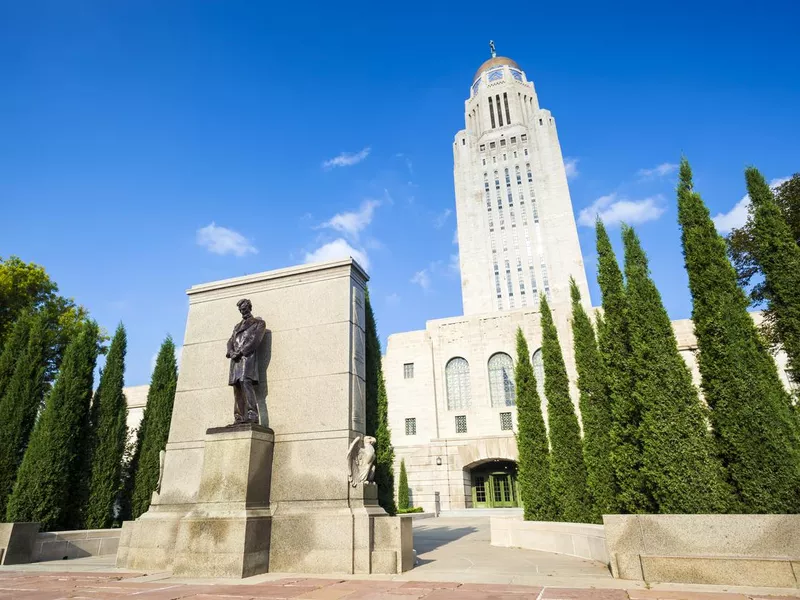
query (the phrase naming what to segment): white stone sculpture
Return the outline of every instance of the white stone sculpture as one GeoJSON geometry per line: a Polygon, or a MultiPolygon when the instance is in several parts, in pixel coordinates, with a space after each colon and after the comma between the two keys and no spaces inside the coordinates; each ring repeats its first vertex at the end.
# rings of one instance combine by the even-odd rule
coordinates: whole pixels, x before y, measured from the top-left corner
{"type": "Polygon", "coordinates": [[[376,438],[369,436],[363,436],[359,435],[354,439],[349,448],[347,453],[347,457],[349,468],[349,473],[348,480],[354,488],[360,483],[372,483],[374,479],[376,452],[375,448],[376,438]]]}

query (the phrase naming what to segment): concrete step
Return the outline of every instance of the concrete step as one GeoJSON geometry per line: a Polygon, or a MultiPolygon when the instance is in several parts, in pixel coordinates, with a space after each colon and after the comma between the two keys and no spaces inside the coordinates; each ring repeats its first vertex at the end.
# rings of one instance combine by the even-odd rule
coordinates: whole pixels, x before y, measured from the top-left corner
{"type": "Polygon", "coordinates": [[[440,513],[440,518],[455,517],[460,518],[502,516],[522,516],[523,512],[523,508],[470,508],[468,509],[461,509],[442,511],[440,513]]]}

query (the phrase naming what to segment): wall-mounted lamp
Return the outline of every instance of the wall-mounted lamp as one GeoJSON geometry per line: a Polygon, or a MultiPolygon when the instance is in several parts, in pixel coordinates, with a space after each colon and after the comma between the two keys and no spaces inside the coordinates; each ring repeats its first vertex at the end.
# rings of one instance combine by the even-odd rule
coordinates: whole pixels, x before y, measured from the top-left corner
{"type": "Polygon", "coordinates": [[[441,457],[437,457],[436,460],[436,464],[437,466],[441,466],[442,465],[442,461],[441,457]]]}

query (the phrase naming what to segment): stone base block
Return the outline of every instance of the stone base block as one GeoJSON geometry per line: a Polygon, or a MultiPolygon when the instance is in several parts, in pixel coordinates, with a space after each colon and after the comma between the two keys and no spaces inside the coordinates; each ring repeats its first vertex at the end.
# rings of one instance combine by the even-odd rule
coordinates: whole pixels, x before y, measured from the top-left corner
{"type": "Polygon", "coordinates": [[[166,571],[172,569],[175,552],[175,545],[182,515],[173,513],[166,513],[148,512],[135,521],[123,522],[117,554],[116,567],[134,570],[153,571],[166,571]]]}
{"type": "Polygon", "coordinates": [[[642,571],[646,581],[720,585],[730,585],[797,588],[799,586],[790,560],[770,559],[757,559],[745,557],[705,557],[701,556],[687,557],[641,556],[642,571]]]}
{"type": "Polygon", "coordinates": [[[194,577],[220,577],[241,578],[264,573],[269,571],[269,553],[271,534],[271,518],[267,511],[245,511],[245,514],[234,516],[209,515],[205,516],[189,515],[181,521],[177,539],[173,572],[175,576],[194,577]]]}
{"type": "Polygon", "coordinates": [[[0,564],[5,565],[22,564],[31,562],[32,560],[35,543],[40,526],[39,523],[0,523],[0,564]]]}

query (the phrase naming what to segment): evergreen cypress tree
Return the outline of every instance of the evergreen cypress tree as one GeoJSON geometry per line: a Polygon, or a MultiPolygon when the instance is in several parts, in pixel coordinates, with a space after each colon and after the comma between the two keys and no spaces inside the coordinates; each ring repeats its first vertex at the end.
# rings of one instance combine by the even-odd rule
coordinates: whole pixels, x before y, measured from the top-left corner
{"type": "MultiPolygon", "coordinates": [[[[22,459],[44,395],[45,387],[46,356],[50,341],[44,315],[38,313],[33,319],[27,346],[19,356],[12,376],[0,401],[0,515],[5,516],[8,499],[12,491],[22,459]]],[[[16,344],[17,325],[13,330],[10,342],[5,348],[10,349],[16,344]]]]}
{"type": "Polygon", "coordinates": [[[557,519],[557,510],[550,490],[550,456],[546,431],[528,346],[522,330],[517,328],[517,361],[515,369],[515,378],[518,430],[516,435],[518,451],[518,472],[517,483],[519,496],[523,506],[525,520],[542,521],[552,521],[557,519]]]}
{"type": "Polygon", "coordinates": [[[408,510],[411,506],[409,496],[409,491],[406,467],[404,459],[401,460],[398,489],[398,509],[401,511],[408,510]]]}
{"type": "Polygon", "coordinates": [[[376,438],[376,466],[375,481],[378,486],[379,503],[390,515],[394,515],[397,510],[394,497],[394,476],[393,472],[394,452],[391,442],[391,434],[388,424],[388,402],[381,362],[381,348],[374,314],[368,293],[367,291],[365,304],[366,322],[365,341],[366,407],[365,426],[366,434],[376,438]]]}
{"type": "Polygon", "coordinates": [[[92,436],[93,440],[89,494],[89,500],[86,510],[86,528],[110,528],[113,522],[114,509],[120,489],[122,463],[126,440],[127,405],[123,392],[126,348],[127,344],[126,331],[121,323],[117,329],[110,347],[97,391],[94,396],[92,410],[92,436]]]}
{"type": "Polygon", "coordinates": [[[45,407],[35,426],[27,449],[19,469],[16,483],[7,507],[7,521],[39,522],[43,531],[62,529],[80,529],[82,524],[79,506],[81,478],[87,444],[89,406],[92,393],[93,377],[98,351],[99,328],[95,322],[88,322],[68,346],[55,384],[46,401],[45,407]]]}
{"type": "Polygon", "coordinates": [[[787,355],[790,374],[793,381],[800,385],[800,249],[766,181],[758,170],[751,167],[745,171],[747,186],[753,209],[755,257],[764,275],[769,312],[772,318],[776,335],[787,355]]]}
{"type": "Polygon", "coordinates": [[[540,307],[543,339],[542,344],[542,353],[545,376],[545,393],[547,401],[550,445],[552,450],[550,462],[551,470],[551,488],[561,521],[585,523],[592,520],[593,512],[587,486],[587,473],[584,461],[580,428],[569,390],[569,381],[557,332],[545,294],[540,296],[540,307]]]}
{"type": "Polygon", "coordinates": [[[685,158],[681,162],[678,190],[678,216],[682,231],[682,245],[693,301],[692,317],[699,350],[699,363],[704,397],[711,409],[711,420],[720,455],[739,503],[734,509],[750,513],[795,513],[800,511],[800,455],[788,397],[781,384],[773,358],[759,337],[755,324],[747,311],[748,301],[742,289],[737,285],[736,274],[726,255],[725,242],[717,233],[706,206],[693,188],[691,169],[685,158]]]}
{"type": "Polygon", "coordinates": [[[24,313],[18,317],[13,326],[0,355],[0,399],[3,398],[6,389],[13,375],[20,357],[25,353],[28,340],[28,336],[31,325],[31,314],[24,313]]]}
{"type": "Polygon", "coordinates": [[[583,451],[587,472],[587,483],[591,500],[592,522],[602,523],[602,514],[613,514],[616,510],[616,485],[611,458],[611,408],[604,377],[602,360],[591,322],[581,303],[580,292],[575,281],[571,278],[572,325],[574,352],[578,377],[577,385],[580,393],[580,409],[583,427],[583,451]]]}
{"type": "MultiPolygon", "coordinates": [[[[137,446],[130,464],[131,478],[130,517],[135,519],[148,510],[153,492],[157,485],[160,468],[159,453],[165,448],[168,438],[177,383],[177,364],[175,356],[175,346],[171,336],[167,336],[160,348],[152,376],[142,420],[137,436],[137,446]]],[[[127,504],[129,500],[123,499],[123,505],[127,504]]]]}
{"type": "Polygon", "coordinates": [[[646,489],[642,464],[642,447],[639,428],[641,416],[640,409],[632,395],[632,384],[629,371],[630,343],[624,283],[612,246],[602,221],[598,218],[596,222],[596,229],[598,260],[598,282],[602,295],[603,325],[599,330],[599,346],[603,362],[608,394],[611,401],[612,419],[611,439],[612,443],[612,463],[615,471],[618,493],[618,509],[625,513],[646,513],[655,511],[653,502],[646,489]]]}
{"type": "Polygon", "coordinates": [[[642,410],[641,433],[643,452],[642,462],[648,488],[652,494],[660,513],[723,513],[729,509],[731,496],[707,423],[707,412],[701,403],[687,366],[680,355],[670,320],[655,284],[650,277],[647,259],[633,228],[624,227],[626,293],[631,347],[630,368],[633,384],[634,401],[642,410]]]}

